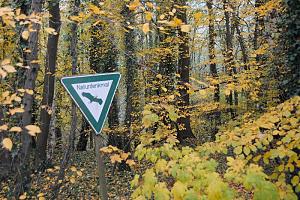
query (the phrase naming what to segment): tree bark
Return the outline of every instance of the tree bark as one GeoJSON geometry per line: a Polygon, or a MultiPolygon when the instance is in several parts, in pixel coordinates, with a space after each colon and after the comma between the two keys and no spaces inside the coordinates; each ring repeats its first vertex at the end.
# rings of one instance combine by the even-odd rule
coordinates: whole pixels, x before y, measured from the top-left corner
{"type": "Polygon", "coordinates": [[[249,59],[248,56],[247,47],[246,47],[244,39],[241,33],[240,26],[240,22],[238,12],[238,10],[235,5],[231,4],[231,6],[233,10],[233,27],[234,27],[236,31],[237,37],[241,50],[242,53],[243,67],[245,70],[249,70],[249,66],[248,63],[249,59]]]}
{"type": "Polygon", "coordinates": [[[286,57],[286,61],[287,65],[285,69],[287,73],[284,73],[283,82],[281,86],[282,94],[282,100],[286,100],[291,97],[295,95],[300,95],[300,56],[300,48],[299,50],[300,42],[300,16],[299,9],[300,11],[300,6],[299,2],[295,1],[287,1],[285,5],[287,9],[285,16],[284,32],[283,34],[285,41],[284,41],[287,47],[285,50],[286,57]]]}
{"type": "MultiPolygon", "coordinates": [[[[208,35],[209,39],[208,42],[210,67],[210,73],[218,82],[218,74],[215,57],[216,57],[215,52],[215,39],[216,35],[214,25],[214,21],[213,4],[213,0],[208,0],[206,3],[208,10],[209,26],[208,35]]],[[[219,126],[221,122],[221,114],[219,110],[217,110],[212,114],[215,121],[215,126],[212,131],[211,138],[211,140],[215,141],[215,136],[218,131],[217,125],[218,126],[219,126]]],[[[214,89],[214,102],[219,104],[220,100],[220,87],[218,83],[212,86],[216,87],[214,89]]]]}
{"type": "MultiPolygon", "coordinates": [[[[190,118],[189,113],[186,113],[188,106],[190,105],[189,98],[190,100],[189,95],[187,91],[189,89],[186,84],[190,83],[189,82],[190,72],[190,64],[189,41],[189,37],[188,33],[180,31],[179,32],[179,36],[182,40],[179,45],[179,50],[178,71],[179,75],[180,73],[179,85],[179,89],[180,97],[178,105],[182,113],[185,113],[185,117],[180,117],[177,122],[179,126],[177,133],[177,137],[180,142],[183,143],[185,138],[191,138],[195,137],[193,134],[190,123],[190,118]],[[179,127],[184,127],[183,129],[179,127]]],[[[178,3],[182,8],[182,10],[177,11],[177,17],[182,20],[183,23],[187,23],[186,8],[183,7],[186,6],[186,2],[183,0],[179,0],[178,3]]]]}
{"type": "MultiPolygon", "coordinates": [[[[59,35],[60,27],[61,26],[60,15],[59,0],[49,2],[49,12],[50,16],[49,21],[49,27],[54,29],[57,34],[49,34],[48,39],[46,59],[43,94],[42,105],[40,116],[41,126],[41,130],[42,132],[38,135],[37,140],[37,161],[38,165],[45,165],[47,158],[47,144],[50,126],[51,117],[51,113],[48,112],[49,109],[52,109],[52,106],[54,94],[55,80],[55,75],[57,55],[57,51],[59,35]]],[[[45,167],[39,166],[43,168],[45,167]]]]}
{"type": "MultiPolygon", "coordinates": [[[[15,197],[19,197],[19,195],[25,191],[25,187],[26,183],[30,182],[29,174],[30,166],[29,159],[29,155],[31,151],[32,137],[28,133],[28,132],[24,127],[32,123],[32,108],[34,99],[32,94],[25,93],[23,99],[24,111],[22,115],[22,122],[23,130],[21,138],[22,145],[20,153],[18,156],[19,158],[18,168],[16,176],[16,185],[14,193],[15,197]]],[[[30,32],[29,41],[28,43],[30,52],[28,56],[29,59],[27,64],[30,68],[25,72],[25,81],[24,88],[28,90],[35,90],[35,83],[37,75],[40,65],[36,62],[31,62],[37,60],[38,60],[38,46],[39,36],[40,24],[34,22],[32,25],[33,32],[30,32]]],[[[43,0],[32,0],[31,9],[33,14],[40,15],[42,10],[43,0]]]]}
{"type": "MultiPolygon", "coordinates": [[[[233,42],[231,30],[230,21],[230,14],[228,10],[229,4],[228,0],[223,0],[223,5],[225,20],[225,24],[226,32],[225,30],[226,35],[225,39],[226,45],[226,52],[225,59],[224,64],[225,62],[225,68],[228,75],[234,78],[234,75],[232,75],[237,73],[237,72],[234,61],[233,50],[233,42]]],[[[238,96],[236,91],[230,91],[230,94],[226,97],[227,101],[230,106],[229,111],[231,115],[231,118],[234,118],[236,114],[235,111],[236,110],[232,108],[234,99],[235,105],[238,105],[238,96]]]]}
{"type": "MultiPolygon", "coordinates": [[[[74,102],[72,102],[71,115],[71,128],[68,140],[68,146],[61,161],[60,168],[60,170],[53,189],[53,194],[51,198],[52,199],[57,199],[58,194],[63,181],[65,176],[65,171],[69,164],[73,150],[74,152],[76,129],[77,123],[77,119],[76,106],[74,102]]],[[[77,42],[78,38],[77,33],[78,26],[76,23],[72,23],[71,26],[71,37],[70,52],[72,59],[72,75],[75,75],[77,72],[78,59],[77,50],[77,42]]],[[[74,2],[72,2],[72,15],[77,15],[80,4],[80,0],[74,0],[74,2]]]]}
{"type": "Polygon", "coordinates": [[[87,121],[83,118],[82,121],[82,123],[79,140],[77,144],[76,150],[79,151],[86,151],[87,149],[87,145],[89,137],[90,133],[91,134],[89,130],[89,125],[87,121]]]}
{"type": "MultiPolygon", "coordinates": [[[[139,116],[137,115],[139,110],[139,104],[137,99],[139,94],[138,92],[137,83],[138,68],[137,59],[135,55],[135,37],[134,32],[132,29],[128,29],[125,33],[125,39],[124,43],[125,47],[125,51],[127,54],[125,59],[126,65],[126,86],[127,90],[126,97],[126,106],[125,121],[125,125],[128,130],[128,133],[130,133],[132,126],[132,124],[137,122],[139,120],[139,116]]],[[[124,18],[124,24],[127,22],[134,23],[133,19],[130,15],[131,13],[128,7],[124,6],[122,13],[122,14],[124,18]]]]}

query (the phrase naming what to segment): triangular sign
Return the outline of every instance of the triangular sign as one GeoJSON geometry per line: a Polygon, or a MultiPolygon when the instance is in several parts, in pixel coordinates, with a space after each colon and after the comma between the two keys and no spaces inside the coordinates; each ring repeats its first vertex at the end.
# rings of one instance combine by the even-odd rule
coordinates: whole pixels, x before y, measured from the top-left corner
{"type": "Polygon", "coordinates": [[[74,101],[80,109],[83,114],[94,130],[99,135],[102,129],[110,107],[121,77],[120,73],[105,73],[103,74],[98,74],[78,76],[66,77],[62,78],[61,81],[63,85],[74,101]]]}

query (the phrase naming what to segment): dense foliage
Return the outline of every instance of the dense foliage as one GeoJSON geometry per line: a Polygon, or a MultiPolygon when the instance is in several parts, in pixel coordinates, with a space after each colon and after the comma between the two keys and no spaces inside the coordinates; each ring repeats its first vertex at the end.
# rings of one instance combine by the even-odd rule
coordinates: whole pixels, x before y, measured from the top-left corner
{"type": "Polygon", "coordinates": [[[122,0],[84,1],[77,0],[57,1],[28,0],[14,1],[0,0],[0,137],[1,146],[0,153],[0,198],[33,198],[44,199],[69,198],[76,199],[77,182],[86,198],[117,198],[118,194],[111,194],[113,185],[111,176],[129,173],[133,176],[116,177],[127,191],[124,198],[130,199],[187,200],[206,199],[210,200],[251,199],[259,200],[274,199],[297,200],[300,194],[300,83],[300,3],[296,0],[189,0],[162,1],[122,0]],[[60,79],[65,76],[112,72],[119,71],[123,77],[112,103],[107,122],[100,135],[95,135],[60,83],[60,79]],[[80,166],[80,160],[85,160],[97,157],[97,163],[80,166]],[[90,192],[85,188],[90,186],[100,194],[88,196],[90,192]],[[105,166],[111,174],[105,174],[105,166]],[[87,151],[90,157],[80,151],[87,151]],[[98,171],[96,176],[91,170],[98,171]]]}

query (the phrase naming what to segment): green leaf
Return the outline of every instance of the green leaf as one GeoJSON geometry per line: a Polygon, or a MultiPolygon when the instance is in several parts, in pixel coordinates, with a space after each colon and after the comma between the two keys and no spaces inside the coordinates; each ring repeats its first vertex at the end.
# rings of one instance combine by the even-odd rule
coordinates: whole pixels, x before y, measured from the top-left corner
{"type": "Polygon", "coordinates": [[[181,200],[185,194],[187,189],[187,186],[183,183],[179,181],[175,182],[175,183],[171,191],[173,196],[174,200],[181,200]]]}
{"type": "Polygon", "coordinates": [[[199,198],[199,197],[195,191],[193,190],[188,190],[186,193],[186,194],[183,199],[186,200],[198,200],[199,198]]]}
{"type": "Polygon", "coordinates": [[[166,183],[162,182],[159,183],[155,185],[154,199],[157,200],[169,200],[170,198],[170,193],[166,186],[166,183]]]}
{"type": "Polygon", "coordinates": [[[238,146],[234,149],[234,153],[238,155],[242,153],[242,146],[238,146]]]}

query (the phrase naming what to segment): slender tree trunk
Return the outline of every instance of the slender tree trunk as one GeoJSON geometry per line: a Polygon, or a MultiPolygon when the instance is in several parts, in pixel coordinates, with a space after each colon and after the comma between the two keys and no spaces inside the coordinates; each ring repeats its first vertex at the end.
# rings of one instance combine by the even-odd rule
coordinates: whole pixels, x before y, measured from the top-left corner
{"type": "MultiPolygon", "coordinates": [[[[177,122],[178,122],[179,128],[177,134],[178,139],[181,143],[187,138],[191,138],[195,137],[192,132],[189,113],[186,113],[187,109],[190,105],[189,98],[190,100],[189,95],[187,91],[189,89],[186,84],[190,83],[189,82],[190,72],[190,64],[189,41],[189,34],[185,32],[179,31],[179,37],[181,38],[182,42],[180,42],[179,47],[178,73],[180,74],[179,87],[180,98],[178,104],[182,113],[185,113],[185,117],[180,117],[177,122]],[[185,128],[184,129],[180,128],[181,126],[185,128]]],[[[183,23],[187,23],[186,9],[184,8],[181,10],[177,11],[177,17],[182,20],[183,23]]],[[[183,0],[179,0],[178,4],[183,7],[186,6],[186,2],[183,0]]]]}
{"type": "MultiPolygon", "coordinates": [[[[4,148],[1,148],[0,151],[0,180],[2,180],[8,178],[9,173],[11,170],[11,165],[12,157],[11,152],[4,148]]],[[[3,108],[0,104],[0,126],[4,125],[4,113],[3,108]]],[[[7,132],[5,131],[1,131],[0,136],[0,141],[2,142],[4,138],[8,137],[7,136],[7,132]]]]}
{"type": "Polygon", "coordinates": [[[85,118],[82,119],[82,124],[80,134],[79,140],[77,144],[76,150],[79,151],[86,151],[87,149],[87,145],[89,137],[90,133],[91,134],[89,130],[89,125],[85,118]]]}
{"type": "Polygon", "coordinates": [[[300,6],[299,2],[295,1],[286,1],[286,5],[285,5],[287,9],[285,15],[284,33],[283,34],[287,48],[285,49],[287,66],[286,66],[285,70],[283,83],[281,87],[282,93],[282,100],[285,100],[295,95],[300,95],[300,56],[300,48],[299,50],[300,42],[300,16],[299,9],[300,11],[300,6]]]}
{"type": "MultiPolygon", "coordinates": [[[[225,30],[226,36],[225,38],[226,46],[225,65],[226,71],[228,75],[234,78],[234,75],[232,75],[237,73],[234,61],[233,52],[233,42],[230,24],[230,14],[228,10],[229,5],[228,0],[223,0],[223,5],[225,20],[225,24],[226,32],[225,30]]],[[[239,104],[238,103],[238,95],[236,91],[230,91],[230,93],[227,97],[227,101],[230,106],[229,111],[231,115],[232,118],[234,118],[236,114],[234,109],[232,108],[233,104],[233,101],[235,101],[235,105],[239,104]]]]}
{"type": "MultiPolygon", "coordinates": [[[[74,151],[75,141],[76,130],[77,124],[77,119],[76,106],[74,102],[72,102],[71,115],[71,128],[68,140],[68,146],[64,154],[64,156],[62,160],[61,159],[60,170],[57,179],[56,179],[51,199],[57,199],[58,194],[63,181],[65,176],[65,171],[69,164],[71,156],[74,151]]],[[[77,47],[78,39],[77,32],[78,26],[76,23],[72,23],[71,26],[71,37],[70,52],[72,59],[72,75],[75,75],[77,72],[78,62],[77,47]]],[[[72,2],[72,15],[77,15],[80,4],[80,0],[74,0],[74,2],[72,2]]]]}
{"type": "MultiPolygon", "coordinates": [[[[49,12],[50,16],[49,21],[49,27],[54,29],[57,34],[49,34],[48,39],[46,59],[43,94],[42,105],[40,116],[41,126],[41,130],[42,132],[38,135],[37,140],[37,161],[40,166],[46,164],[47,156],[47,144],[50,126],[51,117],[51,113],[48,112],[49,109],[52,109],[52,106],[54,94],[55,80],[55,75],[57,55],[57,50],[59,35],[60,28],[61,24],[60,19],[60,15],[59,0],[49,2],[49,12]]],[[[39,166],[43,168],[45,167],[39,166]]]]}
{"type": "Polygon", "coordinates": [[[241,33],[240,26],[240,22],[239,18],[238,11],[235,5],[231,4],[231,6],[233,10],[233,27],[235,28],[237,36],[238,41],[241,49],[243,65],[244,69],[247,70],[249,69],[248,61],[249,61],[247,49],[244,39],[241,33]]]}
{"type": "MultiPolygon", "coordinates": [[[[218,79],[218,74],[215,57],[215,37],[216,35],[214,25],[214,21],[213,4],[213,0],[208,0],[206,3],[208,9],[209,25],[208,35],[209,39],[208,44],[209,52],[210,70],[210,74],[216,79],[218,79]]],[[[212,140],[215,140],[215,136],[218,131],[217,125],[218,126],[219,126],[221,122],[221,114],[219,110],[216,110],[214,114],[213,113],[213,117],[215,120],[215,126],[213,130],[212,131],[212,140]]],[[[214,90],[214,102],[219,104],[220,100],[220,88],[218,83],[214,85],[215,89],[214,90]]]]}
{"type": "MultiPolygon", "coordinates": [[[[19,198],[19,195],[25,191],[25,185],[30,182],[29,173],[30,168],[29,157],[31,150],[32,137],[28,133],[28,131],[24,128],[22,134],[21,138],[22,144],[22,149],[19,155],[18,172],[17,170],[16,179],[15,196],[19,198]]],[[[32,29],[35,31],[30,32],[29,43],[29,48],[30,52],[28,56],[29,59],[27,64],[31,67],[25,72],[25,81],[24,88],[30,90],[35,90],[35,83],[38,71],[40,67],[38,63],[33,61],[38,60],[38,46],[39,36],[40,24],[36,23],[32,23],[32,29]]],[[[32,94],[25,93],[23,100],[24,110],[22,117],[22,126],[24,127],[30,124],[32,123],[32,108],[34,99],[32,94]]],[[[32,0],[31,8],[32,12],[36,14],[36,15],[40,15],[42,9],[43,1],[41,0],[32,0]]]]}
{"type": "MultiPolygon", "coordinates": [[[[138,90],[136,84],[137,75],[138,75],[137,59],[135,55],[135,37],[134,32],[132,29],[128,29],[125,33],[125,39],[124,43],[125,47],[125,52],[127,53],[126,58],[126,85],[127,89],[126,100],[126,105],[125,124],[129,132],[131,128],[133,123],[136,123],[139,118],[136,113],[139,111],[138,99],[137,101],[138,95],[138,90]]],[[[129,16],[131,13],[128,7],[124,6],[122,14],[124,17],[125,22],[128,22],[133,23],[133,18],[129,16]]]]}
{"type": "MultiPolygon", "coordinates": [[[[262,38],[264,30],[264,18],[262,16],[261,17],[257,11],[255,14],[256,18],[255,23],[255,27],[253,40],[253,44],[254,50],[260,49],[259,48],[262,43],[262,38]]],[[[265,0],[256,0],[255,3],[255,8],[258,8],[263,5],[265,0]]],[[[260,57],[258,56],[256,56],[258,62],[260,59],[260,57]]]]}

